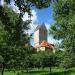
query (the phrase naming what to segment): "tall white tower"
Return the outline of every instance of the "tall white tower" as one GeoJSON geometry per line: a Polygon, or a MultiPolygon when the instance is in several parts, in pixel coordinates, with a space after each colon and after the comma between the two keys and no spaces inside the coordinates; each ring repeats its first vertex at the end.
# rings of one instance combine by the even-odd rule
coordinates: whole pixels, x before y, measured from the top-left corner
{"type": "Polygon", "coordinates": [[[45,25],[43,23],[42,25],[38,25],[35,30],[34,33],[34,46],[36,46],[40,45],[41,42],[45,40],[46,42],[47,40],[47,30],[45,25]]]}

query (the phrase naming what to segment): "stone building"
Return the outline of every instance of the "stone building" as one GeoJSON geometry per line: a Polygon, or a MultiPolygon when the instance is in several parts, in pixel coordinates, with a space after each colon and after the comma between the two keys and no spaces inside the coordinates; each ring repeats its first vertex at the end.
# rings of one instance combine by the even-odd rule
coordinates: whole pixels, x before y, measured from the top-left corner
{"type": "Polygon", "coordinates": [[[36,47],[37,51],[41,51],[39,50],[44,51],[47,49],[52,50],[54,46],[54,45],[47,42],[47,30],[45,25],[43,23],[42,25],[38,25],[35,30],[34,33],[34,47],[35,49],[36,47]]]}

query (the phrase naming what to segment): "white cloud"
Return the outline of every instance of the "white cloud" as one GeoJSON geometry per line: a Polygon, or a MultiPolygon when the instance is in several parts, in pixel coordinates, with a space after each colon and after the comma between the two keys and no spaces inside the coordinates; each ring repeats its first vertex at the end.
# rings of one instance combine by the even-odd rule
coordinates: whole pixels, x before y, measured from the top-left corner
{"type": "MultiPolygon", "coordinates": [[[[35,10],[31,10],[32,15],[31,18],[32,22],[35,22],[37,18],[36,11],[35,10]]],[[[25,21],[31,19],[28,17],[28,13],[27,12],[23,15],[23,19],[22,17],[23,21],[25,21]]]]}
{"type": "MultiPolygon", "coordinates": [[[[26,31],[30,34],[33,33],[35,28],[36,28],[37,24],[36,26],[35,23],[37,20],[37,14],[35,10],[33,10],[31,11],[32,15],[31,18],[32,22],[30,24],[30,30],[26,31]]],[[[23,19],[23,21],[29,20],[28,13],[25,13],[22,19],[23,19]]]]}
{"type": "Polygon", "coordinates": [[[13,9],[15,12],[20,13],[19,8],[16,6],[14,6],[13,9]]]}
{"type": "Polygon", "coordinates": [[[33,23],[37,20],[37,14],[35,10],[30,11],[32,12],[32,16],[31,19],[33,23]]]}
{"type": "Polygon", "coordinates": [[[4,4],[4,0],[0,0],[0,6],[3,6],[4,4]]]}
{"type": "MultiPolygon", "coordinates": [[[[32,21],[30,25],[30,30],[27,31],[28,34],[29,32],[29,34],[33,33],[35,28],[36,28],[37,25],[34,24],[35,21],[37,21],[37,14],[35,10],[31,10],[32,15],[31,18],[32,21]]],[[[12,0],[11,3],[12,4],[8,7],[11,7],[16,13],[20,13],[20,12],[18,7],[14,5],[14,1],[12,0]]],[[[23,15],[23,19],[22,17],[23,21],[29,20],[30,19],[27,12],[23,15]]]]}
{"type": "Polygon", "coordinates": [[[15,13],[20,13],[19,9],[15,4],[14,0],[11,0],[11,2],[9,6],[9,7],[13,9],[13,11],[17,12],[15,13]]]}
{"type": "Polygon", "coordinates": [[[61,43],[62,40],[58,40],[54,39],[51,35],[48,35],[48,42],[52,44],[61,43]]]}
{"type": "Polygon", "coordinates": [[[53,44],[57,42],[54,40],[52,36],[48,36],[48,42],[53,44]]]}
{"type": "Polygon", "coordinates": [[[23,15],[23,19],[22,17],[23,21],[25,21],[29,19],[28,17],[28,13],[27,12],[23,15]]]}
{"type": "Polygon", "coordinates": [[[46,23],[45,25],[47,29],[48,31],[50,27],[50,24],[46,23]]]}

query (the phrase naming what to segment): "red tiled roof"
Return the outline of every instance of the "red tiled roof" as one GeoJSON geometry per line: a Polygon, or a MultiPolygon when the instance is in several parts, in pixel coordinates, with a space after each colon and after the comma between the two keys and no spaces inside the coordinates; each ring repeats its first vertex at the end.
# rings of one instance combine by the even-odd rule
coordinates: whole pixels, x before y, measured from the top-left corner
{"type": "Polygon", "coordinates": [[[35,48],[39,48],[41,46],[39,45],[35,46],[33,47],[35,48]]]}
{"type": "Polygon", "coordinates": [[[50,44],[46,41],[41,41],[43,42],[39,45],[35,46],[35,48],[43,47],[52,48],[55,46],[52,44],[50,44]]]}

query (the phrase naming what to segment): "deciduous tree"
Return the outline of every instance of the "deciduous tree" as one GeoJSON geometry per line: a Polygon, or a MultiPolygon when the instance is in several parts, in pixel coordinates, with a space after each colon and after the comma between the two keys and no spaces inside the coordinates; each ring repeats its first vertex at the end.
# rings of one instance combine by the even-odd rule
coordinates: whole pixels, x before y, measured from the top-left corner
{"type": "MultiPolygon", "coordinates": [[[[53,14],[55,22],[55,24],[51,26],[50,31],[50,33],[52,33],[54,37],[54,38],[59,39],[63,40],[62,41],[61,44],[62,42],[62,47],[65,51],[66,49],[66,54],[64,56],[64,60],[63,61],[67,62],[68,58],[70,62],[71,61],[73,61],[71,59],[73,58],[70,58],[70,55],[73,55],[70,53],[75,53],[75,30],[74,32],[75,28],[75,1],[73,0],[57,0],[59,1],[55,1],[53,4],[53,14]]],[[[68,65],[70,65],[69,61],[67,64],[68,65]]],[[[73,64],[75,64],[74,61],[73,64]]],[[[72,68],[72,63],[71,66],[72,68]]]]}

